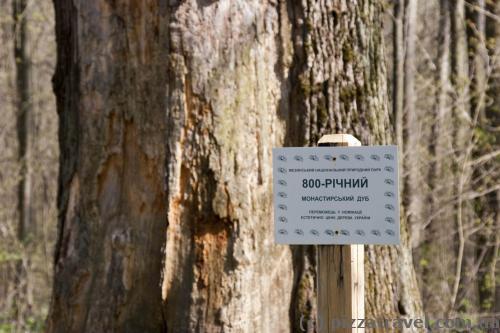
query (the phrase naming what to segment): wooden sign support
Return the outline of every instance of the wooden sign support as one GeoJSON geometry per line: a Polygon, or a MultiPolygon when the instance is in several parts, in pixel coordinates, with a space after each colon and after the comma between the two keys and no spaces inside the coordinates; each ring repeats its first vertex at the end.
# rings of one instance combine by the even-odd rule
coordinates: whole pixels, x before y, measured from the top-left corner
{"type": "MultiPolygon", "coordinates": [[[[318,245],[318,270],[317,274],[318,298],[318,333],[341,333],[354,332],[359,333],[364,332],[364,328],[351,328],[339,327],[340,321],[344,325],[355,319],[363,319],[365,310],[364,301],[364,245],[318,245]]],[[[324,135],[318,142],[318,146],[361,146],[361,142],[351,135],[345,134],[324,135]]],[[[356,327],[359,320],[355,320],[356,327]]]]}

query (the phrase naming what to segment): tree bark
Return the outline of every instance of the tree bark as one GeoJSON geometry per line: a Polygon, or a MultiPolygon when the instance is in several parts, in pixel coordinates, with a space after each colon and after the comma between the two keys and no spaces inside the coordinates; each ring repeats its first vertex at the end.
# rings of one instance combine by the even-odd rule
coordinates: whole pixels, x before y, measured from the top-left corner
{"type": "MultiPolygon", "coordinates": [[[[402,169],[405,154],[404,149],[403,133],[404,123],[404,79],[405,75],[404,66],[405,62],[404,61],[404,24],[405,0],[394,0],[393,11],[394,15],[393,22],[393,32],[392,36],[393,40],[393,87],[392,94],[393,108],[392,112],[394,116],[394,120],[395,142],[398,146],[399,152],[399,165],[402,169]]],[[[401,183],[399,191],[401,196],[404,192],[404,183],[401,183]]]]}
{"type": "Polygon", "coordinates": [[[165,21],[167,13],[164,3],[152,1],[75,1],[55,0],[57,49],[58,63],[53,81],[60,121],[60,168],[58,206],[59,212],[58,239],[55,256],[55,275],[52,303],[47,325],[47,332],[157,332],[165,329],[161,308],[161,277],[162,265],[161,250],[164,245],[166,224],[165,164],[166,128],[165,124],[166,56],[164,43],[167,39],[165,21]]]}
{"type": "Polygon", "coordinates": [[[469,37],[469,46],[471,57],[471,64],[470,77],[472,78],[471,87],[472,92],[471,101],[471,109],[474,113],[478,113],[478,123],[481,124],[486,121],[485,111],[489,76],[488,71],[490,66],[487,45],[486,18],[485,14],[487,11],[486,4],[486,0],[475,0],[473,3],[475,9],[468,11],[467,19],[471,22],[471,27],[468,31],[469,37]]]}
{"type": "MultiPolygon", "coordinates": [[[[33,235],[31,169],[32,144],[31,139],[33,132],[33,111],[31,103],[30,62],[27,46],[27,0],[12,0],[13,8],[12,12],[14,25],[14,55],[16,79],[15,78],[17,119],[16,125],[18,145],[19,179],[17,197],[17,205],[18,221],[17,236],[19,243],[23,249],[27,246],[33,235]]],[[[27,271],[29,266],[28,256],[24,251],[16,264],[16,290],[14,299],[18,322],[22,324],[29,315],[32,302],[31,287],[29,283],[27,271]]]]}
{"type": "MultiPolygon", "coordinates": [[[[386,83],[386,69],[383,61],[384,49],[381,33],[381,3],[344,4],[325,1],[326,5],[322,2],[316,6],[308,2],[306,7],[295,5],[294,43],[295,60],[291,68],[290,82],[291,86],[287,136],[286,144],[293,146],[313,146],[323,134],[347,132],[353,134],[365,144],[381,144],[390,142],[391,138],[387,106],[386,83]],[[331,13],[326,20],[321,20],[326,11],[331,13]]],[[[413,269],[411,251],[408,246],[408,236],[404,223],[402,229],[403,245],[399,248],[379,246],[366,246],[366,318],[374,318],[422,315],[419,294],[413,269]]],[[[294,263],[305,263],[306,271],[296,273],[299,281],[307,281],[311,273],[309,255],[305,260],[294,263]]],[[[296,284],[296,290],[299,295],[308,294],[300,291],[301,284],[296,284]]]]}
{"type": "MultiPolygon", "coordinates": [[[[56,261],[56,279],[48,332],[74,331],[261,332],[298,332],[301,317],[315,319],[315,253],[313,247],[287,247],[273,244],[271,147],[314,145],[323,134],[348,131],[367,144],[384,144],[391,141],[381,25],[382,3],[367,1],[218,1],[124,2],[56,0],[58,66],[54,81],[61,124],[61,167],[59,197],[60,222],[56,261]],[[163,256],[159,249],[165,244],[163,256]]],[[[402,247],[367,246],[367,317],[421,316],[421,306],[404,225],[402,247]]]]}
{"type": "Polygon", "coordinates": [[[429,226],[422,256],[423,268],[421,288],[422,288],[424,308],[430,309],[436,317],[442,317],[447,313],[449,305],[446,300],[451,299],[452,289],[447,281],[449,276],[453,274],[453,267],[455,247],[454,243],[455,235],[450,234],[450,230],[456,228],[453,224],[455,215],[454,204],[450,204],[453,199],[453,189],[454,179],[451,170],[450,156],[453,152],[452,139],[452,128],[450,120],[452,116],[450,72],[451,25],[449,13],[450,0],[440,0],[439,38],[436,103],[432,128],[432,135],[433,139],[430,152],[433,159],[429,171],[429,182],[432,193],[430,197],[430,205],[428,221],[429,226]]]}
{"type": "Polygon", "coordinates": [[[27,0],[13,0],[13,6],[14,26],[15,32],[14,53],[16,68],[16,83],[17,103],[16,103],[18,115],[17,122],[17,134],[19,146],[18,156],[20,167],[20,179],[18,189],[18,210],[19,218],[18,237],[21,242],[25,242],[31,228],[31,190],[30,167],[31,145],[30,138],[33,130],[32,109],[30,96],[31,92],[30,85],[30,61],[27,48],[27,0]]]}
{"type": "Polygon", "coordinates": [[[272,179],[271,148],[283,143],[284,125],[279,108],[283,90],[282,79],[284,68],[280,61],[280,52],[289,52],[289,30],[286,9],[269,2],[249,1],[220,2],[198,1],[177,2],[170,7],[169,38],[167,119],[168,127],[167,183],[168,199],[168,221],[163,292],[168,332],[289,332],[288,314],[291,295],[292,269],[289,247],[274,245],[272,237],[272,179]]]}
{"type": "Polygon", "coordinates": [[[422,199],[422,195],[420,190],[423,179],[421,173],[421,138],[420,121],[415,102],[417,95],[415,89],[416,63],[416,39],[418,0],[406,0],[404,22],[403,26],[405,31],[404,38],[404,97],[404,129],[403,133],[404,149],[404,185],[403,198],[405,202],[406,211],[405,214],[407,219],[411,237],[410,242],[413,249],[420,244],[422,236],[422,212],[423,206],[422,199]]]}

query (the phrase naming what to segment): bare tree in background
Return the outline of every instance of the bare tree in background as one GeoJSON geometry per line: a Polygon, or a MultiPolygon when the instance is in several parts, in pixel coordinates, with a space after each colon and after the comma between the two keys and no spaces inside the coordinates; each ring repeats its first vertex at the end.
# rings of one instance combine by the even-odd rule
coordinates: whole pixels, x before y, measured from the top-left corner
{"type": "MultiPolygon", "coordinates": [[[[467,238],[466,227],[472,220],[471,202],[464,196],[470,187],[471,175],[471,170],[468,163],[471,156],[473,134],[472,114],[470,106],[470,88],[469,69],[468,46],[465,15],[465,0],[450,1],[451,41],[451,81],[454,93],[453,98],[453,149],[455,162],[452,167],[455,175],[453,182],[455,186],[454,195],[456,199],[455,212],[456,229],[458,237],[458,247],[454,280],[450,304],[450,310],[455,308],[461,280],[467,274],[466,267],[467,260],[474,261],[471,257],[475,255],[473,246],[466,246],[467,238]]],[[[473,303],[478,300],[468,299],[473,303]]]]}
{"type": "Polygon", "coordinates": [[[393,6],[393,32],[392,36],[393,48],[393,88],[392,95],[393,107],[395,139],[395,143],[398,145],[400,156],[400,163],[401,167],[404,155],[403,146],[403,139],[404,99],[405,92],[404,87],[404,73],[405,63],[404,59],[405,55],[405,36],[404,32],[405,2],[404,0],[395,0],[393,6]]]}
{"type": "MultiPolygon", "coordinates": [[[[18,157],[20,170],[18,190],[18,240],[22,246],[27,246],[33,231],[32,218],[31,162],[32,149],[31,138],[33,131],[33,119],[31,101],[31,97],[32,91],[30,87],[30,58],[28,54],[27,43],[27,20],[26,18],[27,0],[13,0],[14,42],[14,56],[16,72],[17,118],[18,157]]],[[[31,288],[27,275],[28,257],[22,256],[19,260],[16,271],[16,284],[17,292],[15,298],[16,309],[19,322],[29,313],[32,304],[31,288]]]]}
{"type": "Polygon", "coordinates": [[[424,257],[430,258],[423,271],[421,279],[422,283],[421,287],[424,301],[424,308],[432,308],[438,316],[444,316],[450,307],[447,301],[451,298],[452,290],[448,283],[448,277],[453,268],[453,254],[455,250],[453,233],[450,233],[450,224],[454,217],[454,208],[448,202],[453,195],[452,185],[454,181],[452,177],[451,168],[450,155],[452,151],[452,127],[450,119],[452,119],[450,94],[451,90],[450,75],[450,54],[451,38],[450,31],[451,27],[449,11],[449,0],[440,0],[439,5],[440,13],[439,17],[438,30],[437,74],[435,78],[436,84],[436,99],[432,117],[432,125],[430,154],[431,162],[428,176],[431,191],[429,212],[425,215],[429,221],[421,221],[427,225],[428,235],[423,245],[426,252],[424,257]]]}
{"type": "Polygon", "coordinates": [[[53,73],[54,53],[52,2],[46,1],[30,1],[13,0],[0,2],[0,31],[2,46],[0,53],[0,98],[2,118],[0,124],[0,332],[39,332],[47,316],[52,272],[51,260],[55,230],[55,199],[57,172],[57,119],[53,94],[51,90],[50,79],[53,73]]]}
{"type": "MultiPolygon", "coordinates": [[[[474,202],[475,210],[480,220],[480,227],[474,240],[478,253],[474,271],[477,275],[469,278],[467,284],[476,286],[479,294],[479,312],[500,313],[500,285],[499,281],[500,271],[500,196],[498,188],[499,162],[500,149],[498,143],[500,139],[500,93],[500,2],[484,1],[478,0],[468,7],[475,23],[470,27],[474,85],[473,108],[477,113],[476,146],[471,163],[474,173],[473,193],[475,198],[474,202]]],[[[462,291],[466,298],[470,290],[466,289],[462,291]]],[[[477,225],[472,229],[477,230],[477,225]]]]}
{"type": "Polygon", "coordinates": [[[499,232],[496,222],[498,203],[495,195],[498,185],[494,179],[499,177],[498,158],[498,105],[495,89],[498,85],[497,71],[499,62],[495,60],[495,41],[498,37],[496,29],[499,22],[494,3],[480,0],[470,1],[441,0],[422,3],[417,16],[416,42],[418,47],[408,51],[415,64],[413,70],[401,67],[402,45],[411,45],[411,36],[406,36],[407,27],[399,7],[411,5],[407,2],[395,2],[393,22],[393,88],[395,120],[398,129],[398,112],[414,110],[413,118],[405,124],[412,128],[406,135],[418,133],[419,138],[405,148],[405,159],[412,160],[405,169],[406,182],[403,200],[410,222],[413,240],[414,252],[426,313],[431,317],[466,313],[474,318],[493,309],[496,302],[493,296],[498,275],[498,251],[496,236],[499,232]],[[412,99],[401,98],[401,83],[407,75],[413,75],[415,81],[412,99]],[[416,197],[422,205],[419,214],[413,214],[412,203],[416,197]],[[401,19],[406,27],[402,32],[401,19]],[[418,170],[411,171],[416,165],[418,170]]]}
{"type": "MultiPolygon", "coordinates": [[[[493,250],[490,256],[488,274],[489,276],[486,290],[489,295],[488,310],[496,313],[500,313],[500,280],[499,282],[500,270],[500,189],[496,190],[490,204],[494,213],[492,236],[493,250]]],[[[489,106],[491,123],[488,128],[496,128],[496,137],[499,138],[500,110],[500,20],[493,20],[493,30],[491,34],[495,42],[493,50],[493,63],[496,64],[494,75],[494,82],[492,86],[493,93],[491,94],[493,100],[490,107],[489,106]]],[[[500,16],[500,1],[492,4],[492,11],[498,19],[500,16]]],[[[498,162],[496,166],[498,172],[498,162]]]]}
{"type": "Polygon", "coordinates": [[[418,190],[422,186],[421,163],[422,156],[419,149],[421,137],[420,124],[416,107],[415,77],[417,73],[416,63],[417,23],[418,0],[405,0],[403,28],[404,30],[404,65],[403,88],[404,93],[403,104],[403,142],[404,176],[403,197],[406,202],[405,218],[407,219],[411,237],[411,246],[416,247],[421,241],[421,237],[422,199],[422,192],[418,190]]]}

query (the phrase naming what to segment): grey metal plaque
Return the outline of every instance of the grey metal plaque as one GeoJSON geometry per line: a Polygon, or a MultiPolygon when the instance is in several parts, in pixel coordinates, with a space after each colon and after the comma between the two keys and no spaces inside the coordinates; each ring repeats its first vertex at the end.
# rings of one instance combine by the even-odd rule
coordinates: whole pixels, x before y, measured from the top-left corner
{"type": "Polygon", "coordinates": [[[315,147],[273,148],[273,182],[275,237],[276,243],[287,244],[400,244],[399,211],[398,166],[397,146],[361,146],[359,147],[315,147]]]}

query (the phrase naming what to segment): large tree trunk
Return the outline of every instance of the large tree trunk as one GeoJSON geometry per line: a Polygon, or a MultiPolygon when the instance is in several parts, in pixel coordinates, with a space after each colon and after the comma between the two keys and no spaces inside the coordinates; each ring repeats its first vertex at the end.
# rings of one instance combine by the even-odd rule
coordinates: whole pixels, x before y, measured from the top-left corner
{"type": "MultiPolygon", "coordinates": [[[[323,133],[350,132],[367,144],[390,143],[390,133],[381,22],[381,2],[308,1],[189,1],[175,2],[126,1],[122,2],[56,0],[58,51],[58,67],[54,81],[61,121],[61,170],[59,196],[60,222],[56,261],[56,280],[48,332],[114,331],[223,332],[297,332],[300,316],[315,316],[315,255],[313,247],[290,247],[273,245],[271,147],[314,145],[323,133]],[[164,268],[160,291],[161,260],[164,268]]],[[[404,227],[401,247],[367,246],[367,315],[371,317],[421,316],[420,302],[404,227]]]]}
{"type": "Polygon", "coordinates": [[[166,131],[165,121],[166,63],[166,7],[154,1],[75,1],[55,0],[58,60],[54,81],[60,124],[59,232],[55,256],[55,275],[52,305],[47,328],[47,332],[157,332],[165,328],[161,308],[161,279],[162,263],[161,250],[164,245],[166,225],[165,163],[166,131]]]}
{"type": "Polygon", "coordinates": [[[286,9],[277,7],[270,3],[257,1],[209,2],[185,1],[170,7],[169,27],[168,86],[167,112],[168,132],[167,180],[168,202],[168,222],[163,289],[168,332],[284,332],[289,330],[288,313],[291,294],[292,271],[289,247],[273,245],[272,218],[272,177],[271,147],[282,145],[285,125],[279,109],[284,90],[284,67],[280,52],[290,52],[289,29],[286,9]]]}
{"type": "MultiPolygon", "coordinates": [[[[286,145],[295,146],[313,146],[323,134],[334,132],[346,132],[354,134],[365,144],[388,143],[391,139],[387,106],[386,81],[381,25],[381,3],[370,3],[366,2],[343,4],[339,2],[322,1],[318,4],[308,3],[292,7],[293,44],[294,58],[288,80],[291,88],[287,112],[288,116],[286,145]]],[[[402,228],[403,247],[366,246],[366,303],[367,317],[374,318],[422,315],[419,294],[414,273],[405,224],[402,228]]],[[[294,261],[296,282],[293,295],[298,295],[299,311],[314,301],[307,297],[311,294],[308,288],[310,276],[315,274],[311,263],[312,249],[300,260],[294,261]]],[[[300,312],[295,310],[296,315],[292,320],[296,323],[300,312]]]]}

